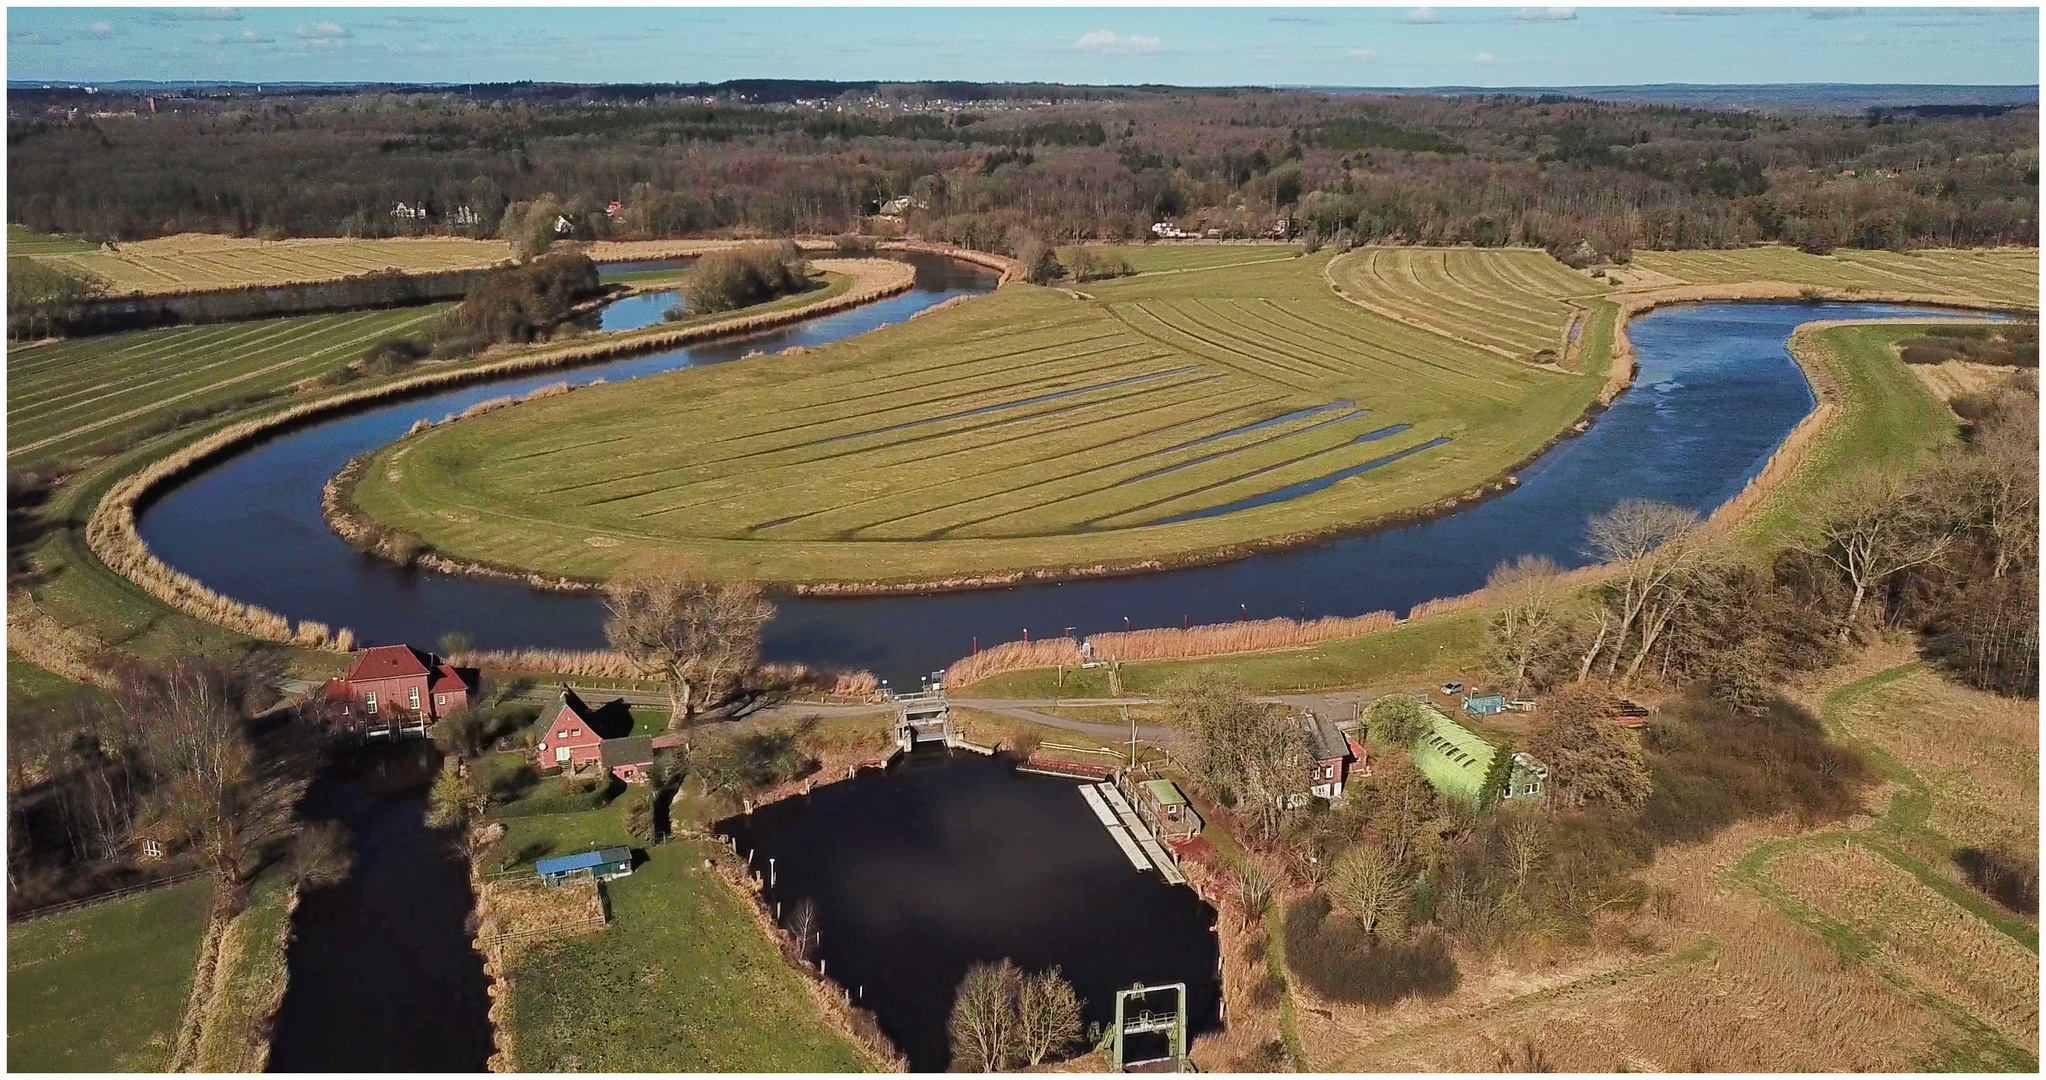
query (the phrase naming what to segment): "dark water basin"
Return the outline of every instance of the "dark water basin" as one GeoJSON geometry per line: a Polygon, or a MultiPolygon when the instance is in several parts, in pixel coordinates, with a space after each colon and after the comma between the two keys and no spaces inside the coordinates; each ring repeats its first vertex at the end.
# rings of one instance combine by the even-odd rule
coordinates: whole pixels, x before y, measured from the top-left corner
{"type": "Polygon", "coordinates": [[[950,1058],[946,1026],[955,989],[972,963],[1009,958],[1028,972],[1056,966],[1086,1001],[1086,1018],[1105,1026],[1112,1021],[1114,992],[1135,982],[1188,984],[1189,1017],[1195,1033],[1216,1027],[1219,1005],[1215,912],[1187,887],[1168,885],[1156,872],[1135,870],[1087,807],[1076,782],[1016,773],[1010,759],[923,749],[885,772],[872,770],[720,824],[764,873],[772,857],[775,886],[766,897],[788,916],[803,899],[816,904],[826,973],[876,1014],[884,1030],[919,1071],[944,1070],[950,1058]]]}

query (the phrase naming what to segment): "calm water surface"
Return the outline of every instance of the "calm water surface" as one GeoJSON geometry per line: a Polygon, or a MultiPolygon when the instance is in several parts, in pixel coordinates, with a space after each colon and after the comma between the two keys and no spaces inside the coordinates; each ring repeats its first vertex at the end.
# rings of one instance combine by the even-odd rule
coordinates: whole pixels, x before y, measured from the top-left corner
{"type": "MultiPolygon", "coordinates": [[[[1664,308],[1629,323],[1639,366],[1637,381],[1584,435],[1562,441],[1520,474],[1520,486],[1506,494],[1440,519],[1228,564],[1134,577],[929,596],[781,600],[765,646],[768,658],[869,669],[901,686],[982,645],[1034,635],[1213,622],[1245,617],[1351,615],[1377,609],[1404,613],[1419,602],[1476,589],[1496,563],[1532,552],[1569,567],[1588,562],[1581,549],[1586,521],[1626,498],[1655,498],[1708,513],[1738,493],[1815,402],[1786,342],[1796,325],[1818,319],[1926,317],[1951,311],[1877,304],[1742,301],[1664,308]]],[[[599,600],[404,570],[354,552],[327,529],[318,512],[319,489],[350,458],[400,437],[418,418],[438,419],[473,402],[558,381],[565,373],[549,372],[395,404],[290,433],[234,456],[168,492],[141,517],[142,535],[165,561],[228,595],[290,616],[355,628],[359,640],[432,642],[448,631],[466,632],[481,647],[591,647],[603,641],[599,600]]],[[[897,321],[944,298],[989,291],[994,277],[950,260],[913,256],[920,274],[917,292],[764,336],[568,371],[570,380],[622,379],[797,345],[817,345],[897,321]]]]}
{"type": "Polygon", "coordinates": [[[1190,1020],[1196,1033],[1216,1026],[1219,997],[1215,912],[1188,888],[1168,885],[1156,872],[1134,870],[1086,805],[1075,782],[1017,773],[1008,759],[926,749],[884,772],[870,771],[721,824],[764,873],[772,857],[776,884],[766,899],[783,904],[784,923],[798,901],[812,900],[819,915],[821,956],[832,979],[855,992],[918,1071],[944,1070],[950,1057],[945,1027],[955,989],[972,963],[1009,958],[1029,972],[1057,965],[1085,1002],[1088,1021],[1111,1023],[1114,991],[1135,983],[1187,982],[1190,1020]]]}
{"type": "Polygon", "coordinates": [[[282,1072],[482,1072],[493,1049],[488,1018],[488,982],[466,921],[473,904],[466,863],[449,849],[447,832],[425,827],[426,794],[441,758],[428,742],[366,747],[338,763],[309,790],[304,813],[311,820],[340,820],[352,833],[357,858],[349,879],[335,886],[306,892],[297,908],[287,957],[289,985],[275,1020],[270,1069],[282,1072]]]}

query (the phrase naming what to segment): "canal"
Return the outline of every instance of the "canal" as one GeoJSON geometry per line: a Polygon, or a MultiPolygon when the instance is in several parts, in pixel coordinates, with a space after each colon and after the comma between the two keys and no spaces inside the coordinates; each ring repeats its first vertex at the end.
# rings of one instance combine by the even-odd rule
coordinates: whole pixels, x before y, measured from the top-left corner
{"type": "Polygon", "coordinates": [[[719,824],[765,875],[774,859],[768,903],[782,906],[784,924],[799,903],[814,904],[826,973],[867,1007],[917,1071],[944,1071],[950,1059],[946,1026],[955,989],[973,963],[1009,959],[1030,973],[1056,966],[1086,1002],[1086,1020],[1106,1026],[1112,1021],[1115,991],[1135,983],[1187,983],[1193,1033],[1217,1027],[1220,996],[1215,911],[1185,886],[1170,886],[1154,871],[1136,871],[1082,800],[1077,782],[1016,772],[1012,759],[959,751],[921,750],[886,770],[871,770],[719,824]]]}
{"type": "Polygon", "coordinates": [[[328,768],[308,792],[302,813],[309,820],[339,820],[352,834],[356,860],[348,878],[335,886],[309,891],[300,900],[287,953],[288,987],[273,1024],[270,1068],[280,1072],[482,1072],[494,1048],[488,1019],[488,982],[468,924],[474,901],[466,865],[447,832],[425,826],[426,797],[442,757],[428,741],[364,746],[328,768]]]}

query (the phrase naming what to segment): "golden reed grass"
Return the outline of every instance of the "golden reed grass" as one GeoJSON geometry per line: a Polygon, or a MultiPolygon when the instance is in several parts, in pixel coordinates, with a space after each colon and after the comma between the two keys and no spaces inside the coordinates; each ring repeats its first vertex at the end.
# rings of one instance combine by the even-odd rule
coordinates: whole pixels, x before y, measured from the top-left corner
{"type": "MultiPolygon", "coordinates": [[[[301,638],[288,619],[258,606],[233,600],[163,563],[146,545],[136,528],[138,508],[148,495],[220,455],[276,431],[326,415],[401,396],[527,371],[584,363],[717,337],[759,331],[851,308],[909,290],[914,285],[914,267],[888,259],[820,260],[824,268],[853,275],[855,283],[846,293],[810,305],[618,339],[545,348],[472,367],[426,373],[309,402],[227,426],[190,443],[120,480],[99,502],[85,528],[88,548],[104,563],[174,609],[258,639],[280,643],[311,643],[327,628],[316,625],[301,638]]],[[[345,630],[327,637],[327,648],[352,648],[353,634],[345,630]]]]}

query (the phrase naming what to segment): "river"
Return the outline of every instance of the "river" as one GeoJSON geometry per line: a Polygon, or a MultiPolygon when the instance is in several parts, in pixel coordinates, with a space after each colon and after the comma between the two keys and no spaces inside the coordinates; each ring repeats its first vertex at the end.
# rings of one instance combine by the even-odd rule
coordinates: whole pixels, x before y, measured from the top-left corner
{"type": "MultiPolygon", "coordinates": [[[[1581,549],[1586,521],[1626,498],[1654,498],[1709,513],[1740,491],[1815,402],[1786,345],[1793,328],[1811,320],[1951,316],[1942,309],[1834,302],[1720,302],[1661,308],[1629,322],[1638,368],[1636,382],[1582,435],[1562,440],[1520,473],[1516,489],[1445,517],[1223,564],[1138,576],[949,594],[850,598],[781,597],[763,648],[768,659],[868,670],[903,686],[980,646],[1033,634],[1039,636],[1283,616],[1314,617],[1390,610],[1402,615],[1419,602],[1478,589],[1497,563],[1534,552],[1570,568],[1589,561],[1581,549]]],[[[350,549],[326,527],[319,510],[320,489],[349,459],[400,437],[417,419],[438,419],[476,402],[558,381],[621,380],[800,345],[817,346],[892,323],[949,298],[990,291],[993,274],[936,256],[912,256],[919,282],[911,293],[765,335],[555,372],[528,375],[390,404],[279,435],[194,474],[147,507],[138,527],[164,562],[230,596],[289,616],[354,628],[359,641],[432,643],[447,632],[464,632],[481,648],[590,648],[602,643],[600,599],[395,567],[350,549]]]]}

